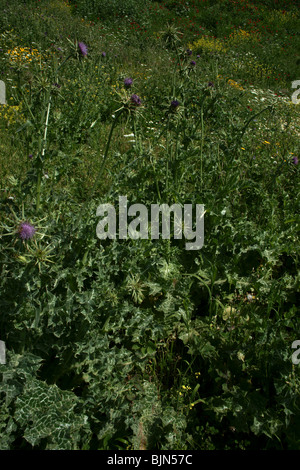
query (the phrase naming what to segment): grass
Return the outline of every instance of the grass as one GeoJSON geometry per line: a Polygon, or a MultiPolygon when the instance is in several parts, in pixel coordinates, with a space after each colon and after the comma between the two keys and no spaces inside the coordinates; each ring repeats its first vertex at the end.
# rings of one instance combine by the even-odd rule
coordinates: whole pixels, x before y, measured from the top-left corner
{"type": "Polygon", "coordinates": [[[0,364],[0,449],[215,450],[299,449],[299,365],[291,344],[299,338],[299,106],[292,83],[299,79],[299,14],[296,1],[253,2],[213,1],[118,2],[66,1],[1,2],[0,77],[6,84],[8,106],[0,105],[1,253],[0,339],[6,342],[7,364],[0,364]],[[96,233],[98,204],[109,203],[117,207],[121,195],[131,204],[188,204],[205,206],[205,238],[202,250],[186,251],[184,239],[98,239],[96,233]],[[32,238],[20,238],[24,221],[37,228],[32,238]],[[88,47],[85,57],[77,46],[80,41],[88,47]],[[125,78],[132,78],[132,86],[125,87],[125,78]]]}

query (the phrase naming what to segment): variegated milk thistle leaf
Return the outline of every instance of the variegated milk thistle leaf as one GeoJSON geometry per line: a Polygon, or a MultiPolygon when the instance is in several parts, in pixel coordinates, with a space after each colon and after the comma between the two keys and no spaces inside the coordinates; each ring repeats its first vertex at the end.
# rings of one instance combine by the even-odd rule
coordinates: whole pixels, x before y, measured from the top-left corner
{"type": "Polygon", "coordinates": [[[18,230],[20,238],[24,240],[27,239],[31,239],[34,235],[36,231],[36,229],[31,224],[27,222],[22,222],[24,223],[21,223],[18,230]]]}

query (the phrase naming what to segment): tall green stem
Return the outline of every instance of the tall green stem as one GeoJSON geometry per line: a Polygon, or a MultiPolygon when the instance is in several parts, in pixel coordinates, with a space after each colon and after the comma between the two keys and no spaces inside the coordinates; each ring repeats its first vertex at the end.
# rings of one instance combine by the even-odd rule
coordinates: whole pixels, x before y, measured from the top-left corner
{"type": "Polygon", "coordinates": [[[105,168],[109,150],[110,145],[114,129],[120,116],[122,115],[123,109],[122,109],[116,117],[115,117],[111,127],[108,139],[106,146],[104,155],[101,167],[99,171],[93,186],[89,195],[90,198],[93,194],[103,174],[105,168]]]}
{"type": "Polygon", "coordinates": [[[169,177],[169,115],[168,117],[167,128],[166,145],[167,160],[166,175],[166,190],[168,193],[168,189],[169,185],[168,183],[169,177]]]}
{"type": "Polygon", "coordinates": [[[36,208],[38,212],[40,205],[41,183],[41,179],[43,167],[43,162],[46,146],[49,117],[51,104],[51,96],[49,92],[48,98],[48,102],[46,118],[45,124],[44,135],[42,144],[40,140],[39,145],[40,163],[38,168],[37,187],[37,191],[36,208]]]}
{"type": "Polygon", "coordinates": [[[73,227],[73,230],[77,228],[78,224],[81,219],[84,210],[89,200],[92,196],[104,172],[108,156],[111,141],[114,129],[121,115],[123,114],[124,108],[123,107],[115,117],[112,123],[104,154],[101,167],[96,178],[88,197],[87,201],[83,204],[73,227]]]}
{"type": "Polygon", "coordinates": [[[201,144],[200,163],[200,173],[201,189],[202,191],[203,175],[203,151],[204,135],[204,131],[203,112],[203,104],[202,102],[201,113],[201,144]]]}

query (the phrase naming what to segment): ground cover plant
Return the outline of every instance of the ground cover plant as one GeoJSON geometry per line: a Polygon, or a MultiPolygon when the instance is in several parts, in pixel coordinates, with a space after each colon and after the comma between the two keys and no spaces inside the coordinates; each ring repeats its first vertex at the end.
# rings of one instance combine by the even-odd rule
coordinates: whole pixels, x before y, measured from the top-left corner
{"type": "Polygon", "coordinates": [[[1,250],[0,339],[6,344],[6,361],[0,364],[0,449],[118,450],[275,450],[300,448],[300,366],[294,345],[299,338],[299,102],[296,81],[300,80],[299,33],[299,6],[296,1],[140,1],[0,1],[0,78],[6,85],[6,104],[0,104],[0,230],[1,250]],[[165,239],[99,239],[96,235],[98,205],[109,203],[118,208],[119,196],[127,196],[129,204],[176,204],[204,204],[205,238],[201,250],[186,250],[186,240],[171,235],[165,239]]]}

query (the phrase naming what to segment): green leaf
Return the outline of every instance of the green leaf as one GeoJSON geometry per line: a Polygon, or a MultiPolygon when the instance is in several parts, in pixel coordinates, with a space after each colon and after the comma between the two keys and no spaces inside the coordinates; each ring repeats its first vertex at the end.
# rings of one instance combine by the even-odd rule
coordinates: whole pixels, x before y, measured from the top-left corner
{"type": "Polygon", "coordinates": [[[55,385],[49,385],[36,379],[33,379],[26,384],[23,394],[17,398],[16,403],[15,419],[24,429],[24,438],[33,446],[37,446],[45,438],[47,442],[46,449],[53,450],[74,450],[79,449],[80,441],[82,434],[89,432],[88,420],[87,416],[76,413],[75,409],[80,400],[71,392],[61,390],[55,385]]]}

